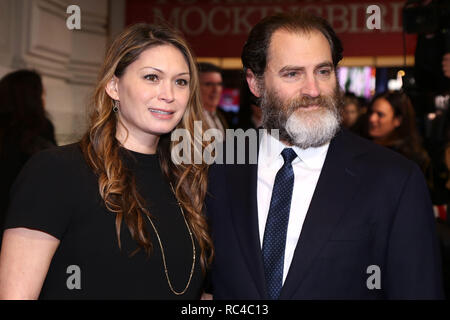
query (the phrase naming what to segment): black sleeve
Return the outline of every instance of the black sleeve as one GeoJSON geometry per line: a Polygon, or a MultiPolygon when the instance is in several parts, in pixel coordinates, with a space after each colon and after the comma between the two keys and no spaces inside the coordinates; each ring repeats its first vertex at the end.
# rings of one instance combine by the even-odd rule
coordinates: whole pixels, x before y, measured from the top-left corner
{"type": "Polygon", "coordinates": [[[414,165],[409,177],[404,185],[403,190],[391,230],[387,255],[386,290],[389,299],[444,299],[441,269],[441,260],[438,243],[435,220],[427,187],[423,175],[418,166],[414,165]]]}
{"type": "Polygon", "coordinates": [[[15,181],[11,190],[10,197],[10,203],[5,222],[4,229],[22,227],[42,231],[61,239],[67,229],[76,206],[75,191],[77,187],[73,177],[76,176],[77,166],[67,156],[60,152],[57,147],[41,152],[32,157],[26,164],[15,181]]]}

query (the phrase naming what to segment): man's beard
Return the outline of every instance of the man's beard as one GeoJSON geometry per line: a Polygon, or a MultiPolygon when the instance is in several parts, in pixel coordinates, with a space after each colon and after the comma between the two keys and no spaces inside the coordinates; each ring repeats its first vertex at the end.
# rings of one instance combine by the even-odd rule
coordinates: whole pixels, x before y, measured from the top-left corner
{"type": "Polygon", "coordinates": [[[329,142],[335,135],[339,129],[341,121],[339,109],[342,103],[342,97],[338,86],[337,85],[332,95],[320,95],[316,97],[311,97],[306,95],[299,97],[295,97],[286,101],[282,100],[277,93],[269,89],[261,88],[263,93],[260,102],[263,118],[263,127],[268,130],[279,129],[279,140],[304,149],[321,146],[329,142]],[[305,107],[317,105],[318,109],[311,110],[305,107]]]}

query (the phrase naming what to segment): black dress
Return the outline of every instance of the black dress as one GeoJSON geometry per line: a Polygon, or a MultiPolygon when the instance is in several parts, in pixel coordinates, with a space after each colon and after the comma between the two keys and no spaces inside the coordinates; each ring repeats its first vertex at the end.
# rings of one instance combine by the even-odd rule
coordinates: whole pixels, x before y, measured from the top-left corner
{"type": "MultiPolygon", "coordinates": [[[[24,227],[39,230],[52,235],[61,241],[53,258],[40,295],[40,299],[198,299],[202,293],[203,277],[199,262],[199,248],[196,242],[196,263],[190,286],[184,295],[177,296],[170,290],[164,269],[160,247],[156,236],[148,220],[145,220],[153,246],[153,251],[149,257],[142,249],[130,256],[138,248],[123,220],[121,230],[122,249],[119,249],[115,226],[115,215],[107,210],[99,194],[97,178],[84,159],[78,143],[66,146],[54,148],[38,153],[27,163],[13,186],[10,206],[4,228],[24,227]]],[[[168,183],[161,172],[158,156],[141,154],[123,149],[122,154],[125,164],[135,176],[138,190],[145,200],[162,242],[165,254],[169,276],[175,291],[182,291],[187,284],[191,271],[193,256],[192,242],[179,207],[168,183]]]]}
{"type": "Polygon", "coordinates": [[[5,141],[0,147],[0,247],[1,249],[2,237],[2,230],[4,219],[9,203],[9,196],[11,187],[22,168],[32,155],[40,151],[56,146],[55,140],[49,140],[46,138],[40,136],[36,136],[27,146],[27,150],[22,150],[19,140],[13,139],[5,141]]]}

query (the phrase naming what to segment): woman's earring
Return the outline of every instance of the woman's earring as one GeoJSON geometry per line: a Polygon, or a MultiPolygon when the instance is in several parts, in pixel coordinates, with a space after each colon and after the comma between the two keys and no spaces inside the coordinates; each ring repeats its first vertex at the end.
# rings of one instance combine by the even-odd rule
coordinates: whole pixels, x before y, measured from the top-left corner
{"type": "Polygon", "coordinates": [[[114,113],[117,113],[119,111],[119,107],[120,105],[119,101],[115,100],[114,103],[113,109],[112,109],[114,113]]]}

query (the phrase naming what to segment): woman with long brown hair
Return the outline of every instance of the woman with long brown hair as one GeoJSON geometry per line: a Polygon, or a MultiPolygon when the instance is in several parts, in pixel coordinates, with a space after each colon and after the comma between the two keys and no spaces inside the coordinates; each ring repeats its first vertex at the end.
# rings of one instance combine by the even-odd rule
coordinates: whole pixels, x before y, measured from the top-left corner
{"type": "Polygon", "coordinates": [[[370,105],[369,128],[368,127],[369,134],[375,143],[384,146],[393,150],[414,161],[426,172],[430,161],[428,155],[421,145],[421,138],[416,127],[416,119],[414,109],[410,99],[403,91],[387,91],[374,96],[370,105]]]}
{"type": "MultiPolygon", "coordinates": [[[[70,299],[74,298],[91,299],[195,299],[201,296],[206,269],[212,258],[212,246],[203,212],[203,202],[206,192],[207,164],[177,164],[171,160],[171,152],[176,142],[171,141],[171,131],[184,128],[194,139],[194,121],[202,120],[196,67],[189,47],[180,35],[168,26],[139,24],[128,28],[116,38],[107,53],[94,94],[90,128],[79,143],[51,149],[38,154],[30,160],[15,182],[7,218],[0,259],[0,297],[10,299],[70,299]]],[[[200,141],[190,141],[192,153],[198,148],[200,141]]]]}
{"type": "Polygon", "coordinates": [[[415,162],[421,168],[426,180],[431,193],[434,187],[431,160],[428,154],[422,145],[422,139],[416,127],[416,118],[414,109],[410,99],[406,93],[402,91],[387,91],[374,96],[370,104],[370,114],[368,120],[368,133],[371,139],[376,143],[392,150],[415,162]]]}

